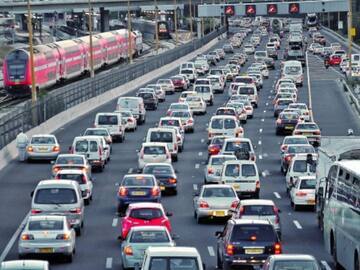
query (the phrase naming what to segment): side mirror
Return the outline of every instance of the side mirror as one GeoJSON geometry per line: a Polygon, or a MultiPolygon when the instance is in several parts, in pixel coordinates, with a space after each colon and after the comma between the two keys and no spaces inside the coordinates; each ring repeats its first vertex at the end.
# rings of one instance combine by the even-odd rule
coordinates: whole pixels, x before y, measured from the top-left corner
{"type": "Polygon", "coordinates": [[[55,162],[54,160],[50,160],[52,161],[50,162],[52,165],[56,163],[55,162]]]}
{"type": "Polygon", "coordinates": [[[199,195],[200,195],[198,191],[197,191],[193,193],[194,198],[195,197],[199,197],[199,195]]]}
{"type": "Polygon", "coordinates": [[[34,194],[34,190],[30,192],[30,197],[32,198],[34,194]]]}
{"type": "Polygon", "coordinates": [[[180,238],[179,235],[175,234],[172,234],[171,237],[173,240],[176,240],[180,238]]]}
{"type": "Polygon", "coordinates": [[[222,231],[216,231],[215,234],[216,237],[221,237],[222,235],[222,231]]]}
{"type": "Polygon", "coordinates": [[[124,241],[124,239],[121,235],[116,238],[120,241],[124,241]]]}
{"type": "Polygon", "coordinates": [[[166,212],[166,216],[169,217],[173,216],[173,213],[171,212],[166,212]]]}

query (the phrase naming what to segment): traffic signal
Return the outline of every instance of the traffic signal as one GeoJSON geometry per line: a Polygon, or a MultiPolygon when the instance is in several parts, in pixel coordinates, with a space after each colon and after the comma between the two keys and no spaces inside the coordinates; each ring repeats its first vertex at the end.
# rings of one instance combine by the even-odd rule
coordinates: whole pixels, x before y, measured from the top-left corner
{"type": "Polygon", "coordinates": [[[235,14],[235,9],[234,5],[229,5],[225,6],[225,12],[224,10],[225,15],[230,16],[236,15],[235,14]]]}
{"type": "Polygon", "coordinates": [[[300,7],[299,3],[290,3],[289,6],[289,13],[292,14],[298,14],[300,11],[300,7]]]}
{"type": "Polygon", "coordinates": [[[256,14],[256,5],[245,5],[245,11],[247,16],[255,16],[256,14]]]}
{"type": "Polygon", "coordinates": [[[267,14],[269,15],[273,15],[277,14],[278,9],[277,8],[277,4],[268,4],[267,7],[267,14]]]}

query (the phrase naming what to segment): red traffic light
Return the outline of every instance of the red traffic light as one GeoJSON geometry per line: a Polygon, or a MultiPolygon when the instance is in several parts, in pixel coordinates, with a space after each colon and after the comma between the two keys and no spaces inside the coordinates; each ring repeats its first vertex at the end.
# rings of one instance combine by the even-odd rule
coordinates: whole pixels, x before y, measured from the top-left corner
{"type": "Polygon", "coordinates": [[[225,6],[225,15],[227,15],[231,16],[235,15],[235,7],[232,5],[229,5],[225,6]]]}
{"type": "Polygon", "coordinates": [[[300,12],[300,8],[299,3],[290,3],[289,6],[289,13],[292,14],[298,14],[300,12]]]}
{"type": "Polygon", "coordinates": [[[277,5],[275,4],[268,4],[267,7],[267,12],[270,16],[271,15],[277,14],[277,5]]]}
{"type": "Polygon", "coordinates": [[[257,15],[256,14],[256,5],[246,5],[245,7],[246,15],[251,16],[257,15]]]}

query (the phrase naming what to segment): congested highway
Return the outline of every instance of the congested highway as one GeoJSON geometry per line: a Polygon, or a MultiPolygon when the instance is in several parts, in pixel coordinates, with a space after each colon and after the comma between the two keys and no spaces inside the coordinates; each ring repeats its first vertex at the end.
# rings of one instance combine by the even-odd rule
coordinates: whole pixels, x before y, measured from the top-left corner
{"type": "MultiPolygon", "coordinates": [[[[116,194],[119,183],[125,174],[138,172],[138,152],[149,128],[154,127],[161,117],[165,116],[169,105],[178,100],[179,94],[167,95],[165,103],[160,103],[156,111],[147,111],[146,123],[138,127],[136,131],[127,133],[124,143],[114,143],[110,162],[102,173],[94,173],[94,195],[90,205],[86,206],[84,232],[77,239],[75,256],[72,263],[68,264],[55,260],[52,269],[121,269],[120,243],[117,239],[121,231],[121,217],[117,214],[116,194]]],[[[322,235],[317,225],[314,211],[303,209],[295,212],[290,205],[290,201],[285,188],[285,178],[280,171],[280,145],[284,136],[275,136],[275,121],[272,102],[275,95],[275,83],[280,77],[280,59],[275,62],[275,70],[270,70],[269,78],[264,80],[263,88],[259,92],[258,108],[254,109],[254,117],[243,124],[245,137],[250,138],[255,149],[261,184],[260,198],[273,200],[281,211],[280,215],[282,227],[282,243],[283,253],[300,253],[313,255],[326,267],[333,267],[332,259],[324,248],[322,235]]],[[[222,94],[215,94],[213,106],[207,106],[206,115],[194,115],[195,133],[186,133],[183,153],[179,154],[179,162],[172,162],[178,177],[177,195],[163,196],[161,201],[166,210],[174,214],[170,217],[173,232],[180,237],[176,240],[177,246],[192,246],[197,248],[208,269],[216,269],[216,239],[215,232],[223,230],[224,222],[208,222],[199,225],[194,218],[193,199],[194,193],[200,189],[203,183],[205,166],[207,161],[207,130],[209,121],[218,107],[226,103],[229,98],[226,91],[222,94]]],[[[321,58],[308,53],[307,71],[304,67],[304,85],[298,89],[298,102],[304,102],[309,105],[310,97],[314,119],[321,129],[321,135],[345,135],[349,128],[353,129],[355,134],[359,134],[360,130],[357,117],[348,104],[337,81],[343,75],[333,68],[325,69],[321,58]]],[[[2,236],[0,240],[0,250],[8,252],[6,259],[17,259],[17,240],[20,231],[19,227],[30,209],[31,194],[39,180],[51,178],[51,165],[47,163],[19,163],[15,161],[0,172],[0,214],[1,218],[0,229],[2,236]],[[13,246],[9,241],[12,236],[13,246]]],[[[63,127],[55,133],[64,154],[72,143],[74,137],[84,133],[86,128],[91,127],[97,112],[113,112],[117,106],[115,100],[81,118],[63,127]]],[[[240,73],[246,72],[247,68],[254,60],[251,54],[247,62],[241,69],[240,73]]],[[[255,50],[264,50],[268,37],[263,37],[261,43],[255,50]]],[[[225,65],[230,57],[228,53],[217,65],[225,65]]],[[[176,68],[161,78],[166,78],[179,73],[176,68]]],[[[221,39],[215,47],[220,49],[228,39],[221,39]]],[[[285,46],[285,37],[279,53],[281,56],[285,46]]],[[[155,83],[160,78],[155,78],[151,83],[155,83]]],[[[235,52],[242,51],[236,48],[235,52]]],[[[135,92],[128,95],[134,96],[135,92]]]]}

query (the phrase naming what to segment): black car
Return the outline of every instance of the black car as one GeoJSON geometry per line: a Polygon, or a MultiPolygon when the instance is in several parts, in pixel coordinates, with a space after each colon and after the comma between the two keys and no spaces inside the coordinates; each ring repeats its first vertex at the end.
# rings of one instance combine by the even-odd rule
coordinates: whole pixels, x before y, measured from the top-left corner
{"type": "Polygon", "coordinates": [[[267,68],[272,69],[274,70],[275,68],[275,62],[273,58],[269,57],[265,58],[263,60],[267,66],[267,68]]]}
{"type": "Polygon", "coordinates": [[[154,163],[152,164],[148,164],[144,166],[143,173],[146,174],[150,174],[154,175],[162,192],[171,192],[171,194],[176,195],[177,193],[177,176],[171,164],[159,163],[154,163]]]}
{"type": "Polygon", "coordinates": [[[158,99],[156,95],[154,93],[150,92],[141,92],[137,94],[137,96],[143,98],[145,109],[149,109],[156,110],[158,106],[158,99]]]}
{"type": "Polygon", "coordinates": [[[276,135],[281,135],[279,134],[287,133],[292,134],[293,131],[298,123],[300,116],[298,113],[292,112],[281,112],[278,117],[276,121],[276,135]]]}
{"type": "Polygon", "coordinates": [[[218,237],[217,244],[217,268],[226,270],[236,266],[261,266],[270,255],[275,254],[282,254],[282,247],[277,234],[273,226],[270,221],[260,220],[230,219],[225,226],[224,230],[216,232],[216,236],[218,237]]]}

